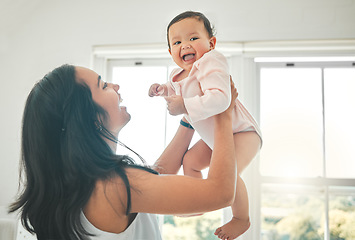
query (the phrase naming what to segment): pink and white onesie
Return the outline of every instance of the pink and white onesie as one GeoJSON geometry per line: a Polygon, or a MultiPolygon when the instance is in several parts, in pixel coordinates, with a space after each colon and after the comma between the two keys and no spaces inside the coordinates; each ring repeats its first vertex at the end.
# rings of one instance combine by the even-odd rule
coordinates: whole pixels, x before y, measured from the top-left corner
{"type": "MultiPolygon", "coordinates": [[[[214,121],[211,117],[224,111],[229,107],[231,99],[231,92],[229,68],[226,59],[222,54],[215,50],[211,50],[203,55],[200,59],[195,62],[187,78],[177,81],[174,79],[184,70],[180,68],[174,69],[167,84],[168,90],[168,95],[182,95],[187,112],[185,117],[198,133],[204,142],[212,149],[214,144],[214,121]]],[[[257,123],[253,117],[237,98],[233,114],[233,132],[255,131],[261,137],[261,132],[257,123]]]]}

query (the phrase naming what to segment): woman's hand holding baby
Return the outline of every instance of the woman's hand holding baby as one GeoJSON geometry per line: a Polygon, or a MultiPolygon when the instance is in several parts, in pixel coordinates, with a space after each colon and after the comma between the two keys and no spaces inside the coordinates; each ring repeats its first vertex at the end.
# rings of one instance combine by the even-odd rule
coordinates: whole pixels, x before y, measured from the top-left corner
{"type": "Polygon", "coordinates": [[[169,112],[169,114],[174,116],[187,113],[184,102],[182,97],[178,95],[172,95],[174,96],[164,97],[167,103],[167,108],[169,112]]]}

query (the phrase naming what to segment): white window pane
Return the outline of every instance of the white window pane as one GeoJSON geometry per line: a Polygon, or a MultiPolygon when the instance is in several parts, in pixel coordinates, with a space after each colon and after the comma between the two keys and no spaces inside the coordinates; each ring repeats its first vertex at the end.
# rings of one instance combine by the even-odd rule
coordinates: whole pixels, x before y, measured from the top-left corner
{"type": "MultiPolygon", "coordinates": [[[[152,83],[164,83],[167,78],[167,67],[114,67],[113,70],[112,81],[120,85],[120,92],[123,99],[123,105],[127,106],[127,110],[131,115],[131,121],[122,130],[118,139],[138,153],[146,160],[149,165],[153,164],[160,155],[164,149],[165,131],[165,122],[166,106],[165,102],[158,98],[152,98],[148,96],[148,92],[149,88],[152,83]]],[[[118,148],[117,154],[128,154],[136,159],[135,155],[122,148],[118,148]]]]}
{"type": "Polygon", "coordinates": [[[322,98],[321,69],[315,68],[294,69],[290,68],[266,68],[261,70],[260,81],[260,120],[263,137],[263,145],[260,155],[260,170],[262,175],[270,176],[289,177],[313,177],[322,176],[323,171],[322,129],[322,98]]]}
{"type": "Polygon", "coordinates": [[[355,178],[355,152],[354,154],[355,141],[355,69],[347,68],[349,69],[325,69],[325,90],[325,129],[326,151],[326,170],[327,177],[340,178],[355,178]]]}

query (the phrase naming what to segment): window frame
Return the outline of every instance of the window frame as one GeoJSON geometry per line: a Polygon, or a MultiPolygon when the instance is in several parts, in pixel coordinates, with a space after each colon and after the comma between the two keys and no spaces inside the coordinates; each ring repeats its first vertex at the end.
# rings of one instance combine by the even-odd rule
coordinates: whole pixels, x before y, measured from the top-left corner
{"type": "MultiPolygon", "coordinates": [[[[117,66],[124,67],[156,66],[165,66],[168,68],[174,65],[178,67],[172,60],[170,56],[167,56],[170,58],[166,58],[162,56],[159,58],[152,58],[148,56],[142,58],[134,58],[112,59],[106,59],[106,78],[108,82],[112,82],[112,69],[117,66]]],[[[165,130],[164,148],[168,145],[173,136],[168,135],[167,127],[171,125],[169,119],[168,113],[166,110],[165,115],[165,119],[166,125],[164,126],[165,130]]],[[[221,218],[223,224],[229,221],[232,216],[230,208],[226,208],[222,210],[222,214],[221,218]]],[[[192,146],[196,141],[200,139],[199,134],[194,134],[192,141],[190,146],[192,146]]],[[[163,216],[158,216],[160,228],[162,228],[164,220],[163,216]]],[[[202,171],[204,175],[207,171],[202,171]]],[[[227,55],[227,60],[231,60],[229,58],[227,55]]],[[[182,174],[181,170],[178,174],[182,174]]],[[[177,118],[175,117],[169,117],[172,118],[177,118]]]]}
{"type": "MultiPolygon", "coordinates": [[[[235,42],[218,42],[217,49],[230,58],[231,70],[231,74],[239,92],[239,97],[254,116],[258,123],[260,120],[260,70],[254,58],[267,57],[314,57],[337,56],[342,57],[355,56],[355,40],[321,40],[299,41],[235,42]]],[[[144,44],[142,45],[125,45],[93,46],[91,54],[90,67],[107,79],[107,68],[109,60],[120,59],[136,59],[159,58],[170,58],[166,44],[144,44]]],[[[272,177],[261,176],[259,170],[259,164],[260,160],[258,156],[242,174],[249,192],[251,228],[243,235],[238,239],[259,239],[261,235],[261,184],[266,182],[273,183],[278,183],[279,179],[272,177]]],[[[355,182],[341,179],[283,179],[284,183],[295,184],[306,184],[325,185],[329,187],[342,185],[347,186],[355,186],[355,182]]],[[[223,210],[223,222],[229,221],[232,212],[228,208],[223,210]]]]}
{"type": "MultiPolygon", "coordinates": [[[[355,57],[353,61],[335,61],[320,62],[318,61],[314,62],[304,61],[298,62],[282,61],[281,57],[278,61],[272,61],[266,62],[256,60],[256,63],[259,75],[258,84],[260,89],[260,75],[261,69],[270,68],[278,68],[282,69],[289,68],[317,68],[321,69],[322,93],[322,130],[323,134],[322,138],[323,154],[323,164],[322,168],[323,176],[314,178],[304,177],[295,177],[289,178],[269,176],[263,176],[259,173],[261,195],[264,193],[282,193],[282,190],[278,190],[274,189],[270,191],[266,190],[263,190],[262,186],[267,184],[280,185],[289,184],[307,187],[311,186],[321,190],[320,194],[323,194],[325,218],[325,227],[324,240],[330,240],[329,221],[329,199],[331,195],[349,195],[355,196],[355,190],[353,191],[341,190],[341,187],[355,187],[355,178],[331,178],[326,176],[326,164],[325,133],[324,88],[324,70],[331,68],[355,68],[355,57]]],[[[307,194],[307,190],[300,190],[299,194],[307,194]]]]}

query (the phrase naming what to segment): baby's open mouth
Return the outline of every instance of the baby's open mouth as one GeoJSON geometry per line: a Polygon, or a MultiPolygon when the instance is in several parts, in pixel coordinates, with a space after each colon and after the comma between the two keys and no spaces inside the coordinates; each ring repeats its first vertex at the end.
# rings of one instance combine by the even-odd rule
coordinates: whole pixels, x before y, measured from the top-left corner
{"type": "Polygon", "coordinates": [[[183,60],[186,61],[192,60],[195,56],[195,54],[187,54],[183,56],[183,60]]]}

